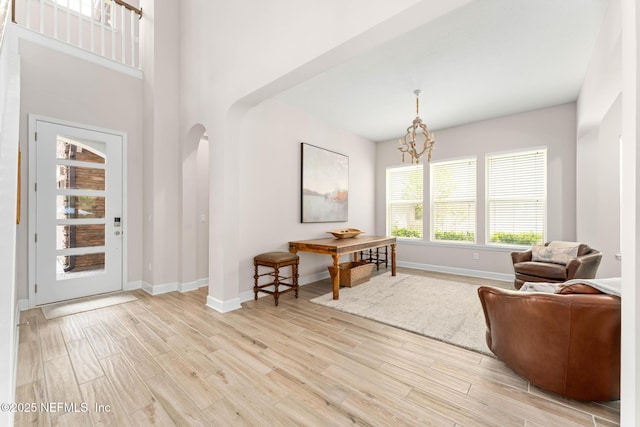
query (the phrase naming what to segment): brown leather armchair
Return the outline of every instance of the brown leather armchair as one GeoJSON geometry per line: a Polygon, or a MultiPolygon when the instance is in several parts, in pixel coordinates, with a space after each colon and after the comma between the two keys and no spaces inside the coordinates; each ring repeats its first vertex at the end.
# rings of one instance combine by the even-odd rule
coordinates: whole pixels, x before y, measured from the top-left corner
{"type": "Polygon", "coordinates": [[[590,279],[594,278],[602,258],[602,253],[588,246],[588,245],[575,242],[568,242],[555,241],[545,243],[545,246],[565,247],[578,246],[577,257],[569,261],[566,265],[557,263],[549,262],[532,261],[532,249],[522,252],[512,252],[511,254],[515,275],[514,285],[516,289],[520,289],[524,282],[544,282],[559,283],[574,279],[590,279]]]}
{"type": "Polygon", "coordinates": [[[482,286],[478,290],[486,321],[486,339],[489,349],[509,367],[538,387],[572,399],[592,401],[606,401],[620,399],[620,362],[621,306],[620,297],[604,294],[562,294],[522,292],[482,286]]]}

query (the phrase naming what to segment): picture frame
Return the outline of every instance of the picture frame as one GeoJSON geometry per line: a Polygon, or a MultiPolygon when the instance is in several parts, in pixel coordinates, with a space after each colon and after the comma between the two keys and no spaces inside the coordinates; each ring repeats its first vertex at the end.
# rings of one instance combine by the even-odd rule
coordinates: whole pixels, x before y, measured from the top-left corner
{"type": "Polygon", "coordinates": [[[345,155],[302,142],[301,147],[301,223],[344,222],[348,221],[349,172],[349,158],[345,155]]]}

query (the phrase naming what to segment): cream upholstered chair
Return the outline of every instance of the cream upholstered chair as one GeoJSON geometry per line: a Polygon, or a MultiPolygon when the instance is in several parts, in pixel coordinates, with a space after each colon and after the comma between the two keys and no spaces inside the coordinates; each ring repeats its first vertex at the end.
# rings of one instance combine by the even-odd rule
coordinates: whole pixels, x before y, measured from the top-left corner
{"type": "Polygon", "coordinates": [[[516,289],[520,289],[524,282],[547,282],[558,283],[577,278],[588,279],[594,278],[602,258],[602,253],[582,243],[559,241],[552,241],[539,246],[534,246],[528,251],[511,253],[515,276],[514,285],[516,289]]]}

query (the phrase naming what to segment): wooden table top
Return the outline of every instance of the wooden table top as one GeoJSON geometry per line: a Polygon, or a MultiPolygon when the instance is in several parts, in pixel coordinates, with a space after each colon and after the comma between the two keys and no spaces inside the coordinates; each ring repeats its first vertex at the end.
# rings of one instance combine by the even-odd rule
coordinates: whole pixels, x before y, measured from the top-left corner
{"type": "Polygon", "coordinates": [[[290,251],[301,251],[331,254],[343,254],[355,252],[364,249],[386,246],[396,243],[396,237],[390,236],[375,236],[361,235],[356,237],[343,239],[333,238],[324,238],[289,242],[290,251]]]}

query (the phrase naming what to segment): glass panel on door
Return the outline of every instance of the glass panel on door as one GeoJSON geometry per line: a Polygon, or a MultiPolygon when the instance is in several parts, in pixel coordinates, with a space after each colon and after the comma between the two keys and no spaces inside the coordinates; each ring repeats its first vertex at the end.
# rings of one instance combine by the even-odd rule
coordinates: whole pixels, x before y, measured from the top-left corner
{"type": "Polygon", "coordinates": [[[104,164],[105,162],[105,144],[97,141],[82,141],[62,135],[58,135],[56,149],[56,158],[58,159],[82,161],[86,162],[104,164]]]}
{"type": "Polygon", "coordinates": [[[104,251],[100,253],[96,253],[80,255],[57,256],[56,270],[57,280],[62,280],[100,275],[104,274],[105,270],[105,256],[104,251]]]}
{"type": "Polygon", "coordinates": [[[103,275],[105,271],[105,252],[94,253],[97,246],[104,250],[106,225],[105,217],[106,207],[106,195],[105,144],[95,141],[80,141],[69,136],[57,135],[56,156],[59,162],[56,166],[57,180],[56,208],[57,212],[56,243],[57,266],[56,271],[57,280],[64,280],[72,278],[103,275]],[[94,163],[97,167],[88,167],[85,163],[94,163]],[[70,254],[68,249],[75,249],[70,254]]]}
{"type": "Polygon", "coordinates": [[[57,166],[57,176],[58,188],[65,189],[78,189],[105,190],[105,170],[102,168],[94,168],[74,166],[72,161],[67,164],[61,164],[57,166]]]}
{"type": "Polygon", "coordinates": [[[105,218],[105,197],[95,196],[82,196],[56,195],[57,219],[88,219],[105,218]]]}
{"type": "Polygon", "coordinates": [[[88,224],[86,225],[57,225],[57,242],[56,249],[61,250],[73,248],[92,247],[105,245],[105,224],[88,224]]]}

